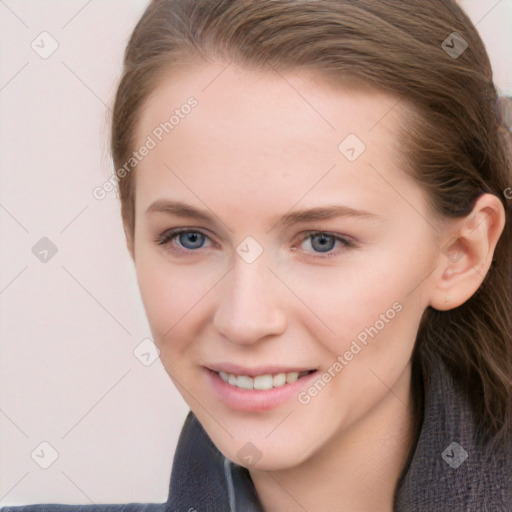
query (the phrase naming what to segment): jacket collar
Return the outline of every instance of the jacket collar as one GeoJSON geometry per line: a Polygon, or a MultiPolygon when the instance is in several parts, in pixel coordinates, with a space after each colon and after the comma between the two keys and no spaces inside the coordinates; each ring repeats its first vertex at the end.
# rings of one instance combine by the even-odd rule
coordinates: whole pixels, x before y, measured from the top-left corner
{"type": "Polygon", "coordinates": [[[263,512],[248,470],[228,460],[215,446],[193,413],[189,412],[180,435],[172,469],[170,489],[166,512],[263,512]]]}
{"type": "Polygon", "coordinates": [[[428,374],[428,382],[424,381],[423,422],[411,460],[398,484],[395,496],[395,510],[400,511],[446,510],[455,511],[480,510],[512,511],[512,443],[497,452],[483,446],[477,431],[475,419],[467,399],[455,382],[444,364],[438,359],[429,365],[423,364],[423,375],[428,374]]]}

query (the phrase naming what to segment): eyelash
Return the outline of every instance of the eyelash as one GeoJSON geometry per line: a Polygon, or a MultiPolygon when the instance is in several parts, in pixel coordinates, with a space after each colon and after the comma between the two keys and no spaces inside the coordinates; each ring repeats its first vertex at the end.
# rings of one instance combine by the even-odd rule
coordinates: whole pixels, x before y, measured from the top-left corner
{"type": "MultiPolygon", "coordinates": [[[[322,258],[326,258],[338,256],[343,252],[348,249],[357,247],[355,243],[347,237],[343,237],[332,233],[321,231],[310,231],[301,239],[301,243],[316,236],[325,235],[342,243],[342,248],[334,252],[329,252],[323,253],[313,251],[314,257],[322,258]]],[[[208,238],[210,237],[200,230],[185,228],[176,228],[164,232],[155,238],[155,242],[160,246],[164,247],[168,245],[182,233],[193,233],[200,234],[208,238]]],[[[198,252],[202,247],[198,249],[188,249],[180,247],[174,247],[170,250],[177,253],[191,253],[198,252]]]]}

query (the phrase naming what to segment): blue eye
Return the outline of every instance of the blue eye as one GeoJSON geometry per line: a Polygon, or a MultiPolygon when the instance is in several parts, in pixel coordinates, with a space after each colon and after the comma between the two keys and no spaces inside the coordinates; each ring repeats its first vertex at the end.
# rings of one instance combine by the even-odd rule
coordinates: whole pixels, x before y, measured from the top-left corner
{"type": "Polygon", "coordinates": [[[178,235],[178,238],[181,245],[188,249],[198,249],[203,245],[205,240],[205,236],[201,233],[193,232],[186,232],[178,235]],[[187,246],[188,243],[192,246],[187,246]]]}
{"type": "Polygon", "coordinates": [[[328,252],[333,249],[336,241],[334,237],[323,233],[317,234],[311,237],[312,244],[311,244],[314,249],[320,252],[328,252]],[[315,245],[315,241],[317,242],[315,245]]]}
{"type": "Polygon", "coordinates": [[[331,256],[337,256],[341,250],[355,246],[349,239],[348,239],[335,235],[323,232],[315,232],[310,234],[302,241],[304,242],[309,241],[314,253],[319,253],[319,255],[325,254],[326,257],[331,256]],[[336,247],[336,242],[341,243],[341,249],[335,252],[330,252],[336,247]]]}
{"type": "Polygon", "coordinates": [[[208,237],[204,234],[198,231],[182,229],[176,229],[167,231],[157,237],[156,242],[160,245],[167,245],[175,239],[179,241],[178,247],[182,247],[187,250],[193,251],[202,248],[205,242],[208,237]]]}

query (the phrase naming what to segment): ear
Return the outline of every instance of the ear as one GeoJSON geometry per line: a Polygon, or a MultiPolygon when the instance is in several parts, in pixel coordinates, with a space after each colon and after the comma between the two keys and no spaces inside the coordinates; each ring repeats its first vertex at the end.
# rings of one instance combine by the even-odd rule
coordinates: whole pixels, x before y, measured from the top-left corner
{"type": "Polygon", "coordinates": [[[503,205],[497,196],[490,194],[483,194],[477,200],[471,213],[466,217],[448,223],[449,226],[443,235],[443,243],[439,255],[435,276],[436,280],[429,305],[438,310],[449,310],[459,306],[465,302],[475,293],[482,283],[491,265],[495,249],[505,225],[505,211],[503,205]]]}

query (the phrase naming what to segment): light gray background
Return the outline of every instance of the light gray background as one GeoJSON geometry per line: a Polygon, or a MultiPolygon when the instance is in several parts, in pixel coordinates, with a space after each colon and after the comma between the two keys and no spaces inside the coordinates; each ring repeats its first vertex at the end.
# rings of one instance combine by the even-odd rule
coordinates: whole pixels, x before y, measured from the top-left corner
{"type": "MultiPolygon", "coordinates": [[[[0,0],[0,168],[0,222],[3,237],[0,253],[1,372],[0,403],[0,505],[49,502],[82,503],[166,502],[175,444],[187,410],[158,359],[147,367],[134,355],[137,346],[151,336],[138,293],[134,269],[125,247],[117,199],[112,192],[102,202],[92,197],[93,188],[103,183],[113,171],[108,156],[108,108],[112,103],[126,40],[148,2],[139,0],[0,0]],[[59,251],[44,263],[31,250],[42,237],[48,237],[59,251]],[[46,59],[39,56],[50,50],[57,41],[58,49],[46,59]],[[41,468],[52,460],[53,448],[59,456],[48,469],[41,468]]],[[[512,0],[466,0],[461,2],[477,25],[491,54],[497,82],[504,93],[512,94],[512,0]]]]}

